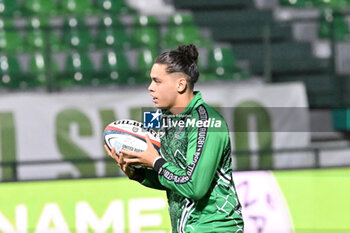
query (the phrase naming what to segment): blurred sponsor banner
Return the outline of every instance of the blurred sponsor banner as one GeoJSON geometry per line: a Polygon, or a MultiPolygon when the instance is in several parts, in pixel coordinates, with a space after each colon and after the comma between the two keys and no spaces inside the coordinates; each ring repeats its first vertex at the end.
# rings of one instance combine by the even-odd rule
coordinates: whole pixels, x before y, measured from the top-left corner
{"type": "MultiPolygon", "coordinates": [[[[126,178],[101,178],[95,179],[63,180],[59,181],[0,183],[0,233],[33,233],[40,232],[79,233],[98,232],[133,233],[148,232],[167,233],[171,232],[165,192],[147,188],[126,178]]],[[[233,174],[237,190],[243,209],[243,216],[245,223],[245,233],[292,233],[321,232],[348,233],[350,229],[350,224],[348,220],[350,205],[350,185],[350,168],[326,169],[271,172],[267,171],[249,172],[237,172],[233,174]]]]}
{"type": "MultiPolygon", "coordinates": [[[[3,94],[0,99],[0,156],[2,164],[0,172],[0,178],[4,180],[12,180],[15,175],[18,180],[39,179],[50,179],[74,177],[98,177],[114,175],[118,172],[114,163],[106,157],[103,148],[103,129],[111,122],[118,119],[129,118],[142,121],[142,109],[154,107],[146,86],[129,89],[100,90],[58,93],[11,93],[3,94]],[[60,162],[50,163],[55,160],[60,162]]],[[[225,83],[219,83],[208,85],[199,85],[196,89],[200,90],[205,101],[219,110],[227,121],[231,134],[233,150],[237,151],[260,150],[265,150],[265,153],[235,153],[234,166],[239,169],[272,168],[290,168],[298,166],[313,166],[313,157],[306,153],[288,153],[281,156],[271,150],[284,148],[307,147],[310,139],[307,101],[304,86],[299,83],[272,85],[225,83]]]]}

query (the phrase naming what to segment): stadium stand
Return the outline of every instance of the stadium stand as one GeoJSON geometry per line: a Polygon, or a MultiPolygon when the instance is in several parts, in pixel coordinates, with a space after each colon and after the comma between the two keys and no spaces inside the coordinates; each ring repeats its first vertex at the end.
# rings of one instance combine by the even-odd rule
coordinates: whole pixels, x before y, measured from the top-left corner
{"type": "MultiPolygon", "coordinates": [[[[20,1],[2,1],[5,8],[3,14],[9,16],[0,20],[0,47],[2,51],[15,52],[20,61],[34,52],[40,52],[44,54],[44,64],[48,56],[57,58],[61,68],[55,69],[54,77],[46,77],[52,73],[45,70],[52,69],[51,64],[47,64],[40,69],[40,78],[44,77],[50,82],[40,82],[50,86],[55,86],[60,89],[66,87],[91,85],[97,86],[109,83],[109,78],[100,78],[100,81],[93,81],[89,76],[79,81],[65,76],[76,70],[78,76],[83,73],[88,76],[96,70],[86,70],[90,65],[82,65],[78,67],[73,65],[72,51],[88,63],[85,54],[100,54],[91,61],[92,66],[97,67],[101,64],[109,64],[106,53],[111,50],[119,54],[127,54],[120,63],[133,65],[123,65],[125,70],[129,67],[128,77],[115,79],[115,69],[112,65],[108,72],[113,69],[113,80],[119,80],[115,83],[123,84],[144,83],[149,72],[152,60],[159,51],[185,43],[193,43],[212,54],[213,45],[211,37],[207,35],[203,36],[203,28],[195,23],[192,13],[188,12],[167,13],[160,11],[151,16],[137,11],[132,6],[139,4],[132,1],[127,3],[123,1],[100,0],[96,1],[84,0],[44,1],[40,0],[20,1]],[[23,9],[16,15],[10,15],[18,9],[23,9]],[[132,51],[131,54],[124,51],[132,51]]],[[[206,62],[203,66],[210,73],[217,68],[209,66],[225,66],[225,73],[229,71],[230,64],[224,61],[217,61],[213,58],[205,58],[206,62]]],[[[239,73],[239,62],[237,67],[234,63],[235,79],[239,73]]],[[[34,74],[38,71],[29,70],[30,65],[25,67],[29,67],[22,71],[34,74]]],[[[37,83],[29,83],[28,87],[44,86],[37,83]]],[[[118,73],[126,73],[119,68],[118,73]]],[[[171,8],[167,7],[168,12],[171,12],[171,8]]],[[[154,12],[156,7],[151,7],[154,12]]]]}
{"type": "MultiPolygon", "coordinates": [[[[24,6],[24,13],[30,15],[44,15],[47,17],[48,17],[57,13],[57,7],[55,2],[51,0],[27,0],[23,2],[24,6]]],[[[15,2],[17,1],[12,1],[15,2]]]]}
{"type": "Polygon", "coordinates": [[[304,82],[307,92],[310,109],[334,109],[334,117],[338,119],[334,125],[335,130],[346,131],[350,128],[345,117],[348,112],[346,106],[350,106],[350,70],[348,66],[350,46],[349,16],[350,0],[331,0],[327,1],[309,0],[176,0],[172,1],[100,0],[25,0],[0,0],[0,91],[37,90],[46,90],[53,91],[111,86],[145,85],[149,80],[148,76],[155,56],[161,51],[182,44],[195,43],[203,55],[199,62],[202,83],[233,81],[243,82],[255,79],[266,82],[278,83],[298,81],[304,82]]]}
{"type": "MultiPolygon", "coordinates": [[[[34,80],[28,79],[29,84],[23,86],[32,87],[47,85],[59,88],[90,85],[97,86],[110,83],[123,84],[144,83],[150,65],[149,58],[160,51],[184,43],[195,43],[205,55],[199,63],[203,68],[202,82],[209,82],[223,77],[235,80],[244,80],[251,76],[259,77],[268,82],[279,82],[302,81],[306,84],[310,107],[315,108],[333,107],[340,104],[349,105],[347,76],[350,70],[346,65],[349,38],[348,19],[347,14],[342,10],[349,7],[349,1],[287,0],[205,0],[192,1],[180,0],[167,4],[161,1],[145,4],[139,1],[83,0],[46,1],[42,0],[14,1],[0,0],[0,49],[4,54],[15,52],[15,58],[21,61],[24,53],[41,52],[54,58],[56,52],[62,54],[56,58],[62,69],[55,69],[58,77],[47,77],[51,72],[41,72],[49,82],[30,84],[34,80]],[[66,57],[70,59],[71,49],[81,55],[94,53],[100,55],[93,58],[91,64],[101,70],[100,64],[111,65],[107,72],[109,77],[93,80],[61,82],[67,71],[66,57]],[[130,69],[126,78],[121,79],[117,73],[126,73],[108,62],[107,55],[111,51],[123,57],[120,66],[130,69]]],[[[91,75],[102,72],[94,70],[87,70],[91,75]]],[[[85,74],[85,65],[78,69],[85,74]]],[[[50,64],[42,69],[52,69],[50,64]]],[[[21,72],[33,72],[27,68],[21,72]]],[[[21,86],[13,84],[12,88],[21,86]]],[[[3,90],[8,86],[3,84],[3,90]]]]}
{"type": "MultiPolygon", "coordinates": [[[[4,52],[15,52],[19,57],[24,52],[39,51],[49,53],[64,52],[66,56],[60,56],[58,63],[65,64],[64,59],[72,48],[78,52],[105,54],[108,49],[126,54],[125,51],[132,51],[133,56],[125,55],[130,69],[130,82],[125,80],[120,83],[142,83],[141,73],[149,68],[141,57],[146,47],[156,52],[173,47],[181,43],[194,43],[205,51],[206,56],[201,63],[203,67],[203,81],[211,81],[215,76],[209,77],[211,73],[220,76],[215,70],[223,70],[215,68],[225,66],[224,70],[233,74],[231,79],[247,79],[249,73],[263,77],[264,81],[287,82],[294,80],[303,81],[306,86],[311,107],[331,107],[335,100],[341,98],[345,105],[349,103],[346,92],[338,93],[333,89],[342,83],[347,84],[348,68],[344,64],[348,58],[346,51],[349,38],[348,17],[342,10],[350,6],[348,1],[284,0],[243,0],[195,1],[177,0],[166,6],[161,0],[154,4],[143,4],[138,1],[84,0],[47,1],[39,0],[17,1],[1,0],[0,41],[0,49],[4,52]],[[232,63],[223,61],[217,62],[213,51],[219,47],[228,56],[232,63]],[[158,3],[165,10],[155,7],[158,3]],[[304,33],[307,29],[311,33],[304,33]]],[[[103,63],[101,54],[99,60],[93,59],[92,63],[95,67],[103,63]]],[[[97,82],[101,85],[107,82],[97,82]]]]}

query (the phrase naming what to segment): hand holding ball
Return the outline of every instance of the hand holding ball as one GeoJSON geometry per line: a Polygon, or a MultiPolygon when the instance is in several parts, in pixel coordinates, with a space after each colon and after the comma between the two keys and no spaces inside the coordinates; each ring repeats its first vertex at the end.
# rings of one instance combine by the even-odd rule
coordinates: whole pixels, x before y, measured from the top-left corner
{"type": "Polygon", "coordinates": [[[120,150],[130,151],[137,152],[144,152],[147,148],[146,135],[148,135],[154,147],[159,151],[161,145],[159,136],[157,132],[151,129],[144,129],[142,123],[134,120],[123,119],[123,120],[114,121],[107,126],[104,131],[104,140],[110,151],[114,147],[118,155],[120,150]]]}

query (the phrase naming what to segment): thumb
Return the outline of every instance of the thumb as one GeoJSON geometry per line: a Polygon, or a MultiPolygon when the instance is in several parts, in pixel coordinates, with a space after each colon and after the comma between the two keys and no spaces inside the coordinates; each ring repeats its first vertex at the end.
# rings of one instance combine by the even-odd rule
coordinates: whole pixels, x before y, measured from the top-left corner
{"type": "Polygon", "coordinates": [[[148,134],[146,134],[145,138],[146,140],[146,144],[147,142],[148,147],[153,146],[153,145],[150,138],[148,134]]]}

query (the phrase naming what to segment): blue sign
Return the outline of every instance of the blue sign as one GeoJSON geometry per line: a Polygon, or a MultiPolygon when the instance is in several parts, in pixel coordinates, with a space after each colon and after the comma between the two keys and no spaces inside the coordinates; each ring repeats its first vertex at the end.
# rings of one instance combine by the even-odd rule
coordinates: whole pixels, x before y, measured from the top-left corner
{"type": "Polygon", "coordinates": [[[161,126],[161,111],[159,110],[155,111],[144,111],[143,114],[143,127],[146,128],[155,129],[159,129],[161,126]]]}

